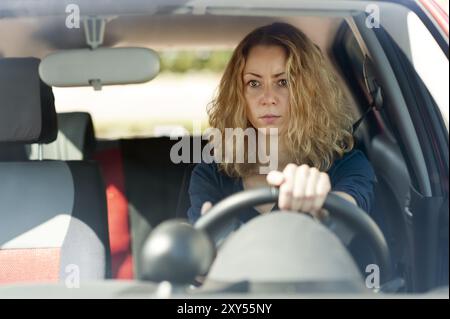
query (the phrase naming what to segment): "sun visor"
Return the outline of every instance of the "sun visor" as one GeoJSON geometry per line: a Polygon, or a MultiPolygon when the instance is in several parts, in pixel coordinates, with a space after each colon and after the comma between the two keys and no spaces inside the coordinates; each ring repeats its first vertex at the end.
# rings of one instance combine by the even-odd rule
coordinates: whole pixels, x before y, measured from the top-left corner
{"type": "Polygon", "coordinates": [[[42,80],[49,85],[57,87],[70,87],[91,86],[98,91],[104,85],[134,84],[147,82],[153,79],[158,73],[160,69],[160,62],[158,54],[154,51],[146,48],[126,47],[128,48],[100,48],[93,50],[89,49],[69,50],[61,51],[53,53],[44,58],[40,64],[39,69],[39,73],[42,80]]]}

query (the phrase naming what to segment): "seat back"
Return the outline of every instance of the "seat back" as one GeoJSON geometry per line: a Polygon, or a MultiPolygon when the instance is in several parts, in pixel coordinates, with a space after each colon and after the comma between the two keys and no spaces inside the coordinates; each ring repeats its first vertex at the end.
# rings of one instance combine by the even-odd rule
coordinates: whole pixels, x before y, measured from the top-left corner
{"type": "MultiPolygon", "coordinates": [[[[77,281],[97,280],[109,277],[110,268],[109,244],[105,192],[98,166],[94,162],[82,161],[12,161],[0,162],[0,283],[30,282],[77,281]]],[[[39,60],[34,58],[6,58],[0,60],[0,136],[0,142],[17,145],[50,143],[57,138],[57,123],[52,90],[39,79],[38,72],[39,60]]]]}
{"type": "Polygon", "coordinates": [[[400,150],[397,144],[392,139],[385,135],[377,135],[372,140],[369,153],[369,157],[377,175],[377,182],[375,186],[375,200],[372,212],[373,218],[380,226],[384,233],[389,245],[392,254],[393,268],[399,276],[404,276],[408,270],[403,268],[407,265],[411,265],[412,251],[411,243],[413,238],[408,226],[410,222],[407,207],[409,206],[411,182],[407,167],[400,150]]]}

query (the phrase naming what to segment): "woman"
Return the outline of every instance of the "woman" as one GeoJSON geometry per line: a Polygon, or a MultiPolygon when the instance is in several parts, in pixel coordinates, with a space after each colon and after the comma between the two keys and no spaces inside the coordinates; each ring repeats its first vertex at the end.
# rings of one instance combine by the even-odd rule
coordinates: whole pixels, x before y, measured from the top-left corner
{"type": "MultiPolygon", "coordinates": [[[[327,194],[331,191],[366,211],[370,211],[373,195],[374,171],[362,152],[353,149],[352,125],[354,120],[335,76],[318,47],[303,32],[288,24],[276,23],[255,29],[241,41],[235,50],[222,78],[217,95],[208,111],[210,125],[224,134],[225,128],[252,128],[260,130],[274,128],[278,130],[278,169],[266,175],[260,174],[257,168],[260,163],[243,163],[221,162],[208,164],[200,163],[193,170],[189,189],[191,207],[187,213],[192,224],[214,204],[230,195],[243,190],[271,185],[280,187],[278,204],[269,204],[249,209],[240,216],[242,222],[276,209],[310,213],[318,218],[327,194]]],[[[257,143],[258,147],[267,142],[260,138],[257,143]]],[[[237,151],[248,152],[245,148],[237,151]]]]}

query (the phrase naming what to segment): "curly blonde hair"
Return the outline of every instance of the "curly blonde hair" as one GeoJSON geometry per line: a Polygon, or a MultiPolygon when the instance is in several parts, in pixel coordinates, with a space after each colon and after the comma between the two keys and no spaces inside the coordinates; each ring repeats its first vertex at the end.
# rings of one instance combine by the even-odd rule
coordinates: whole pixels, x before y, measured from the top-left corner
{"type": "MultiPolygon", "coordinates": [[[[319,47],[312,42],[303,32],[291,25],[284,23],[275,23],[255,29],[247,35],[237,46],[224,72],[215,98],[210,104],[208,109],[209,121],[210,126],[219,129],[224,140],[225,128],[240,128],[245,129],[252,126],[247,119],[246,102],[244,94],[243,72],[250,49],[258,45],[279,46],[285,50],[287,58],[286,69],[289,93],[289,106],[288,115],[290,119],[286,130],[280,138],[284,139],[290,161],[297,164],[307,164],[315,167],[322,171],[327,171],[335,159],[353,148],[352,125],[354,121],[354,117],[350,108],[338,83],[336,75],[327,62],[319,47]]],[[[234,177],[244,177],[253,174],[255,165],[248,163],[227,163],[221,162],[218,167],[228,175],[234,177]]]]}

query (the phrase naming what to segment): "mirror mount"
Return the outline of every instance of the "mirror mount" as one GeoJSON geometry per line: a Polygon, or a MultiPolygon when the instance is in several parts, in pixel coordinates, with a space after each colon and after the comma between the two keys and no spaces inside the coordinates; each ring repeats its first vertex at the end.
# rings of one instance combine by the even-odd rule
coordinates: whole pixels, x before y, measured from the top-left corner
{"type": "Polygon", "coordinates": [[[103,44],[106,25],[107,23],[116,18],[116,16],[84,16],[82,18],[85,36],[86,44],[93,50],[99,47],[103,44]]]}
{"type": "Polygon", "coordinates": [[[86,42],[89,47],[93,50],[97,48],[103,44],[106,23],[107,19],[103,17],[91,16],[87,16],[89,17],[84,17],[83,22],[84,29],[85,33],[86,42]]]}
{"type": "Polygon", "coordinates": [[[100,79],[91,79],[90,81],[89,79],[89,84],[92,86],[95,91],[101,91],[102,89],[102,84],[100,79]]]}
{"type": "MultiPolygon", "coordinates": [[[[87,16],[83,18],[83,23],[86,43],[90,48],[91,50],[95,50],[103,44],[105,31],[106,23],[114,18],[109,18],[97,16],[87,16]]],[[[102,84],[100,79],[90,79],[89,83],[95,91],[102,91],[102,84]]]]}

